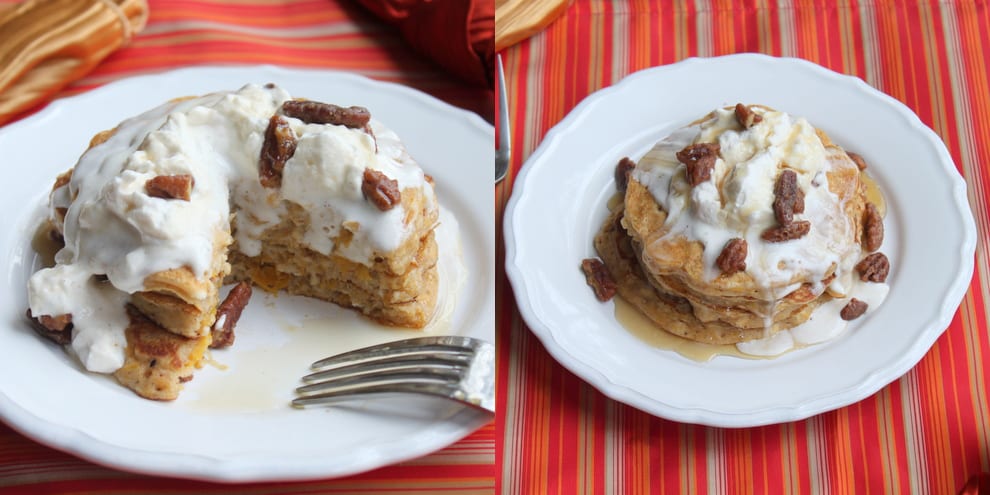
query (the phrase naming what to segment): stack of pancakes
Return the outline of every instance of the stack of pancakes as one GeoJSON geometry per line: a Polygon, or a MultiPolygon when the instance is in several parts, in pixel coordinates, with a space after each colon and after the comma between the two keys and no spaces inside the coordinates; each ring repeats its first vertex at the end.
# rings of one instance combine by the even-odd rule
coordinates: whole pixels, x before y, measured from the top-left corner
{"type": "Polygon", "coordinates": [[[765,107],[752,106],[750,110],[763,118],[748,128],[728,108],[715,111],[663,139],[630,171],[622,202],[616,205],[595,239],[595,247],[617,285],[619,294],[663,329],[678,336],[705,343],[728,344],[760,339],[803,323],[821,303],[848,295],[854,264],[860,257],[861,218],[867,201],[858,166],[826,134],[803,121],[765,107]],[[762,234],[776,225],[772,203],[775,180],[787,169],[795,171],[808,206],[793,218],[810,221],[810,232],[800,238],[778,242],[764,241],[762,234]],[[692,187],[675,153],[700,142],[719,145],[719,155],[708,180],[692,187]],[[744,239],[748,245],[745,269],[727,274],[717,266],[716,258],[730,239],[744,239]]]}
{"type": "MultiPolygon", "coordinates": [[[[312,110],[298,118],[288,114],[287,105],[298,102],[278,87],[249,85],[237,91],[176,100],[96,135],[76,167],[58,178],[51,194],[51,230],[64,247],[56,257],[56,266],[38,271],[29,282],[29,306],[42,334],[70,347],[89,371],[112,373],[121,383],[145,398],[173,400],[201,363],[217,332],[233,330],[219,296],[223,283],[248,282],[263,289],[313,297],[355,309],[371,319],[389,326],[423,328],[431,321],[438,301],[437,246],[434,233],[440,211],[432,181],[406,152],[395,133],[372,120],[364,108],[305,102],[312,110]],[[281,145],[271,131],[280,119],[292,137],[291,150],[279,163],[280,180],[274,187],[265,184],[265,158],[270,144],[281,145]],[[163,196],[151,186],[153,180],[184,178],[187,190],[163,196]]],[[[236,305],[235,322],[250,290],[236,305]]]]}

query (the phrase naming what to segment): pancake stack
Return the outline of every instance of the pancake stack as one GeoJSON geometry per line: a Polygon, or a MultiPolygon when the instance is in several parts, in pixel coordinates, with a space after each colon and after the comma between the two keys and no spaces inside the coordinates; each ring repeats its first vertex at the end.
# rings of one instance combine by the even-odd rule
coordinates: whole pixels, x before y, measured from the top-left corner
{"type": "Polygon", "coordinates": [[[806,121],[764,106],[737,105],[716,110],[659,141],[634,167],[628,161],[617,168],[617,182],[622,196],[593,242],[620,295],[666,331],[691,340],[714,344],[731,344],[767,338],[805,322],[819,306],[834,299],[849,298],[862,256],[879,245],[864,249],[866,223],[875,228],[875,209],[867,200],[861,169],[849,154],[806,121]]]}

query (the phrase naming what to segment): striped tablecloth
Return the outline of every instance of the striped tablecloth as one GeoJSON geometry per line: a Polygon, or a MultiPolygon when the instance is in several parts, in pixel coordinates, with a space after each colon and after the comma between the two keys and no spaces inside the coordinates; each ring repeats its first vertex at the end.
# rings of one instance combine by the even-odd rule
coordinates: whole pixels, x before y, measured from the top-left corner
{"type": "MultiPolygon", "coordinates": [[[[62,96],[83,92],[116,79],[194,65],[271,64],[300,68],[328,68],[350,71],[376,79],[401,83],[429,93],[450,103],[492,118],[492,92],[464,85],[406,47],[400,36],[353,1],[343,0],[148,0],[151,14],[146,28],[125,48],[113,54],[94,71],[64,91],[62,96]]],[[[489,425],[448,448],[416,460],[343,479],[307,482],[255,484],[232,486],[141,476],[100,467],[38,444],[0,424],[0,492],[49,493],[325,493],[401,494],[412,493],[492,494],[494,485],[495,425],[489,425]]]]}
{"type": "MultiPolygon", "coordinates": [[[[988,263],[985,245],[976,250],[976,275],[950,327],[916,367],[900,379],[859,403],[803,421],[749,429],[724,429],[681,424],[657,418],[608,399],[554,361],[520,319],[503,270],[497,283],[500,417],[497,421],[500,494],[642,493],[956,493],[972,475],[990,470],[990,332],[987,325],[988,263]]],[[[515,153],[509,178],[495,189],[500,236],[502,214],[513,187],[513,177],[550,129],[589,93],[610,85],[633,71],[690,57],[752,52],[804,58],[839,72],[854,75],[906,104],[943,139],[966,181],[981,239],[987,238],[990,176],[990,85],[986,59],[990,58],[990,9],[984,1],[939,2],[812,1],[706,1],[651,2],[643,0],[575,0],[565,15],[539,35],[503,51],[515,153]]]]}

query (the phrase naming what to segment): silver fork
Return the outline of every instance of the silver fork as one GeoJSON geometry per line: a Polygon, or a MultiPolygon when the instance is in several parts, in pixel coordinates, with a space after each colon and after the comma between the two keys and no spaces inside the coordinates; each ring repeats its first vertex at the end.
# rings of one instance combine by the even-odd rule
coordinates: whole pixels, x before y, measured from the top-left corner
{"type": "Polygon", "coordinates": [[[447,398],[494,414],[494,346],[490,343],[469,337],[453,336],[437,336],[409,339],[362,348],[320,360],[310,366],[314,372],[301,379],[308,384],[295,389],[299,397],[293,400],[293,405],[298,406],[334,404],[353,400],[401,394],[423,394],[447,398]]]}
{"type": "Polygon", "coordinates": [[[511,133],[508,115],[508,104],[506,94],[505,81],[501,56],[497,55],[497,71],[499,90],[498,103],[497,103],[499,115],[499,140],[495,158],[496,171],[495,172],[495,182],[496,184],[504,178],[508,169],[511,156],[511,144],[510,137],[511,133]]]}

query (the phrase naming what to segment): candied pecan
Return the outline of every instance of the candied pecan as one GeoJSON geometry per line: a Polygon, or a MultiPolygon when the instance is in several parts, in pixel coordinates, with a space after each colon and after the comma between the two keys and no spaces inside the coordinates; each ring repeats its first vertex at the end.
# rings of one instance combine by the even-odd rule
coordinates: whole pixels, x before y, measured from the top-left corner
{"type": "Polygon", "coordinates": [[[781,242],[801,238],[810,232],[810,221],[796,221],[785,225],[781,225],[769,228],[761,234],[761,238],[768,242],[781,242]]]}
{"type": "Polygon", "coordinates": [[[230,346],[234,343],[235,337],[234,329],[253,292],[249,283],[242,281],[232,288],[226,297],[217,308],[216,320],[211,330],[211,348],[225,348],[230,346]]]}
{"type": "Polygon", "coordinates": [[[881,246],[884,236],[884,228],[882,218],[874,204],[867,201],[863,216],[863,235],[862,244],[865,251],[870,252],[876,251],[881,246]]]}
{"type": "Polygon", "coordinates": [[[800,214],[804,213],[805,209],[805,192],[798,187],[796,197],[792,204],[792,210],[794,214],[800,214]]]}
{"type": "Polygon", "coordinates": [[[849,321],[857,318],[864,314],[868,308],[868,304],[856,298],[851,298],[848,303],[844,306],[840,312],[840,317],[844,320],[849,321]]]}
{"type": "Polygon", "coordinates": [[[179,175],[161,175],[148,180],[145,185],[146,192],[149,196],[166,199],[177,199],[186,201],[190,201],[191,192],[195,182],[193,177],[188,174],[183,174],[179,175]]]}
{"type": "Polygon", "coordinates": [[[282,171],[286,163],[294,154],[297,142],[296,135],[286,119],[278,115],[273,115],[266,130],[265,137],[261,150],[259,162],[259,177],[261,184],[265,187],[280,187],[282,171]]]}
{"type": "Polygon", "coordinates": [[[68,345],[71,341],[71,336],[73,327],[71,314],[56,315],[57,316],[43,315],[34,318],[29,308],[26,313],[27,318],[31,321],[33,329],[40,335],[51,340],[60,345],[68,345]]]}
{"type": "Polygon", "coordinates": [[[366,107],[352,106],[347,108],[331,104],[305,100],[288,100],[282,104],[282,113],[286,116],[299,119],[306,123],[343,125],[350,128],[360,129],[365,127],[370,120],[370,113],[366,107]]]}
{"type": "Polygon", "coordinates": [[[623,157],[616,165],[614,174],[616,185],[616,189],[621,192],[626,190],[628,183],[630,173],[635,167],[635,162],[627,157],[623,157]]]}
{"type": "Polygon", "coordinates": [[[744,105],[741,103],[737,103],[735,107],[735,116],[740,125],[747,129],[756,124],[762,121],[762,116],[756,113],[748,106],[744,105]]]}
{"type": "Polygon", "coordinates": [[[794,214],[797,210],[804,211],[804,196],[797,184],[797,174],[792,170],[788,169],[784,169],[779,175],[775,184],[774,191],[774,199],[772,206],[776,220],[780,225],[785,226],[792,223],[794,214]]]}
{"type": "Polygon", "coordinates": [[[847,151],[847,154],[857,166],[860,171],[867,169],[867,164],[861,155],[856,153],[847,151]]]}
{"type": "Polygon", "coordinates": [[[379,150],[376,136],[369,122],[363,126],[363,131],[371,137],[374,143],[375,147],[375,153],[377,154],[379,150]]]}
{"type": "Polygon", "coordinates": [[[586,282],[593,290],[598,300],[604,302],[610,300],[615,294],[617,290],[616,284],[602,261],[596,258],[589,258],[582,260],[581,267],[586,277],[586,282]]]}
{"type": "Polygon", "coordinates": [[[362,190],[364,197],[377,207],[380,211],[386,211],[391,209],[401,201],[401,194],[396,180],[388,178],[384,173],[366,167],[363,175],[362,190]]]}
{"type": "Polygon", "coordinates": [[[734,238],[727,242],[720,254],[716,260],[716,264],[727,276],[746,269],[746,258],[748,249],[748,245],[746,239],[734,238]]]}
{"type": "Polygon", "coordinates": [[[856,269],[859,274],[862,281],[867,281],[880,283],[885,282],[889,272],[889,259],[882,253],[876,252],[868,255],[856,265],[856,269]]]}
{"type": "Polygon", "coordinates": [[[676,153],[676,157],[681,163],[685,164],[686,170],[686,177],[691,186],[696,186],[705,181],[709,180],[719,151],[719,145],[716,143],[696,143],[688,146],[676,153]]]}

